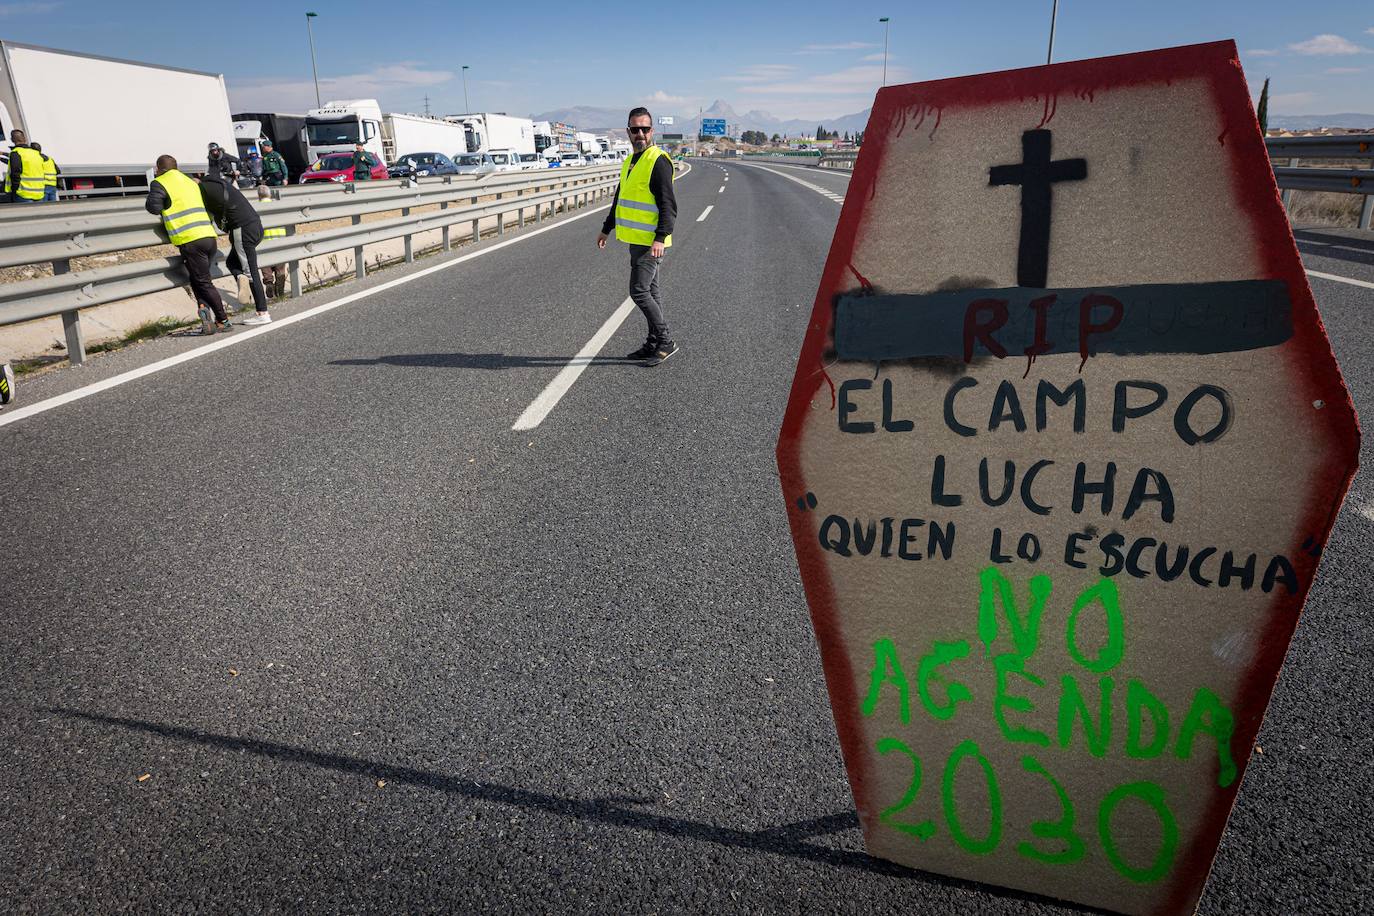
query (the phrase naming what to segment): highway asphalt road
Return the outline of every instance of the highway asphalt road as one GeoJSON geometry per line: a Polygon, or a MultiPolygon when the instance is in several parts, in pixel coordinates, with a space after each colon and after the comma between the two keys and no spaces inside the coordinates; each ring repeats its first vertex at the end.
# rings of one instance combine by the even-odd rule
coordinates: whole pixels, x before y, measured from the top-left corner
{"type": "MultiPolygon", "coordinates": [[[[6,749],[0,795],[7,909],[20,912],[447,911],[1062,913],[1060,904],[893,867],[863,854],[792,551],[772,454],[790,377],[847,178],[814,170],[705,161],[678,182],[680,225],[662,283],[682,353],[653,370],[607,358],[593,361],[534,430],[513,431],[516,420],[625,299],[626,249],[594,250],[600,212],[444,268],[292,325],[0,427],[0,490],[3,494],[0,734],[6,749]]],[[[1299,629],[1200,909],[1205,913],[1353,913],[1371,898],[1371,745],[1374,486],[1365,472],[1355,482],[1299,629]]],[[[1374,289],[1312,280],[1358,407],[1374,403],[1374,289]]],[[[21,384],[26,404],[201,346],[194,338],[157,341],[21,384]]],[[[1314,236],[1302,244],[1311,269],[1374,282],[1371,243],[1314,236]]],[[[309,297],[298,309],[435,268],[430,260],[309,297]]],[[[603,355],[627,354],[644,339],[637,311],[608,340],[603,355]]]]}

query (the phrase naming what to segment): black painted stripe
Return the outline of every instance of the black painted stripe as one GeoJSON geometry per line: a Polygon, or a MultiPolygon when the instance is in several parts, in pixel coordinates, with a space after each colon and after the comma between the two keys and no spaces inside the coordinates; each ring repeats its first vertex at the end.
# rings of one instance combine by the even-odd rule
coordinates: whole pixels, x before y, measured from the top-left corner
{"type": "MultiPolygon", "coordinates": [[[[1008,321],[991,335],[1010,357],[1021,357],[1035,342],[1036,313],[1029,304],[1047,295],[1056,297],[1048,307],[1045,339],[1049,346],[1041,354],[1080,353],[1080,323],[1084,318],[1082,302],[1089,295],[1106,296],[1121,303],[1121,320],[1112,330],[1088,334],[1088,350],[1093,354],[1141,355],[1152,354],[1210,354],[1244,351],[1280,345],[1292,336],[1291,305],[1284,282],[1275,280],[1250,280],[1184,284],[1160,284],[1058,289],[1009,288],[964,290],[923,294],[856,294],[840,296],[836,304],[835,349],[840,360],[873,361],[929,357],[965,358],[965,323],[972,304],[989,299],[1006,302],[1008,321]]],[[[1087,309],[1089,323],[1105,324],[1114,307],[1100,304],[1087,309]]],[[[973,359],[996,354],[978,342],[972,348],[973,359]]],[[[992,310],[985,304],[974,319],[987,321],[992,310]]]]}

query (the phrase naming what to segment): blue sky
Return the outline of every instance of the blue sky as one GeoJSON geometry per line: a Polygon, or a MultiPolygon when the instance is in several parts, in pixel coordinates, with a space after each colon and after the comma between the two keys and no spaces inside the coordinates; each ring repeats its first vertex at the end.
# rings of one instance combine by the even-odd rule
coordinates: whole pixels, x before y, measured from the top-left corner
{"type": "MultiPolygon", "coordinates": [[[[799,2],[491,2],[285,2],[157,4],[34,0],[0,3],[0,38],[224,73],[234,109],[301,111],[314,105],[304,11],[316,10],[315,39],[324,97],[379,97],[385,110],[422,110],[426,94],[436,114],[464,109],[460,66],[469,64],[468,91],[473,109],[526,114],[575,105],[626,106],[643,102],[660,111],[687,114],[721,97],[741,112],[756,108],[784,118],[825,119],[867,108],[882,77],[883,32],[877,17],[892,17],[887,79],[894,84],[1043,63],[1051,0],[956,0],[952,2],[850,2],[813,8],[799,2]]],[[[1066,60],[1235,37],[1253,90],[1272,76],[1272,111],[1279,115],[1374,111],[1374,3],[1351,0],[1061,0],[1054,58],[1066,60]]]]}

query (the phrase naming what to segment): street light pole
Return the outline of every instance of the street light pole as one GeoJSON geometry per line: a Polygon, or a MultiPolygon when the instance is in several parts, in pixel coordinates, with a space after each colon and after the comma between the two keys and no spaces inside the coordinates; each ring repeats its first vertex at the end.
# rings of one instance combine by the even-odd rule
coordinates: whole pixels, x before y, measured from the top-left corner
{"type": "Polygon", "coordinates": [[[312,12],[306,12],[307,26],[310,46],[313,77],[317,104],[317,108],[321,107],[321,103],[318,78],[313,40],[313,30],[311,20],[319,14],[312,12]]]}
{"type": "Polygon", "coordinates": [[[1052,63],[1055,29],[1057,18],[1057,10],[1058,0],[1053,0],[1051,26],[1049,36],[1049,41],[1047,57],[1047,65],[1052,63]]]}
{"type": "Polygon", "coordinates": [[[887,66],[888,54],[888,38],[890,30],[890,17],[881,17],[878,21],[886,25],[885,26],[883,64],[883,75],[882,86],[886,85],[887,66]]]}
{"type": "Polygon", "coordinates": [[[462,65],[461,69],[464,89],[465,113],[471,113],[470,102],[469,104],[466,76],[466,72],[470,69],[469,65],[462,65]]]}

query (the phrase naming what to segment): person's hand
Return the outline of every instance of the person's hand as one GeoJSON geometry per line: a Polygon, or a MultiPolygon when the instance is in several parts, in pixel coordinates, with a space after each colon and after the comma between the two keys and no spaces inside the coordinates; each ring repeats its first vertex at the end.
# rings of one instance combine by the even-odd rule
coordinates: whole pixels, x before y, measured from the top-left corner
{"type": "Polygon", "coordinates": [[[663,242],[655,240],[651,245],[650,250],[651,256],[655,258],[661,258],[664,254],[665,247],[663,242]]]}
{"type": "Polygon", "coordinates": [[[598,233],[597,244],[598,249],[605,249],[608,237],[606,233],[602,232],[598,233]]]}

